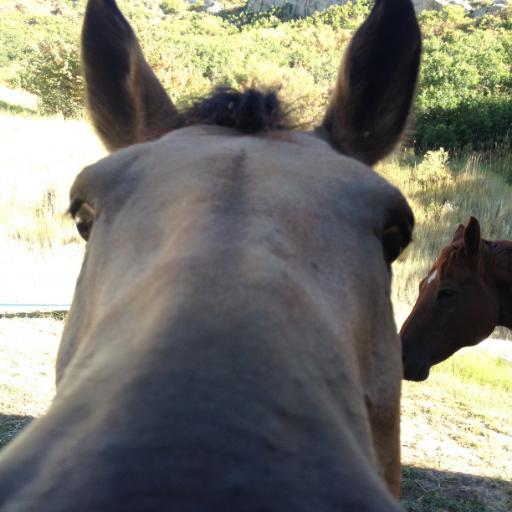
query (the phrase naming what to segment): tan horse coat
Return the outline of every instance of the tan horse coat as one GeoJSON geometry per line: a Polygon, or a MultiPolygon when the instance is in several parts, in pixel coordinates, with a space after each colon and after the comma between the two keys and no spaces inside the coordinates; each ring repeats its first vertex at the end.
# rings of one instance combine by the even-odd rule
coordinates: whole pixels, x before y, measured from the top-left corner
{"type": "Polygon", "coordinates": [[[399,442],[400,348],[390,302],[390,264],[410,240],[414,218],[403,196],[364,164],[339,151],[370,163],[390,152],[404,127],[418,69],[420,38],[412,7],[407,0],[381,0],[350,46],[324,126],[315,134],[270,129],[251,134],[235,127],[188,124],[177,112],[144,62],[132,31],[112,1],[90,0],[84,25],[83,56],[92,117],[107,146],[122,149],[81,172],[71,190],[71,211],[88,246],[57,359],[57,395],[49,411],[6,449],[0,460],[0,511],[302,511],[395,511],[400,475],[399,442]]]}

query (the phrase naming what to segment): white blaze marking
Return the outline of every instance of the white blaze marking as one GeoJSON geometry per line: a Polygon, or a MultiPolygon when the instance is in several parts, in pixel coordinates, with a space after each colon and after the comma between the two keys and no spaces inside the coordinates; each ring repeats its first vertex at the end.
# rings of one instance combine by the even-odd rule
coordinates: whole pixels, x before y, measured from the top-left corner
{"type": "Polygon", "coordinates": [[[429,278],[428,280],[428,284],[429,284],[436,278],[437,272],[437,268],[429,278]]]}

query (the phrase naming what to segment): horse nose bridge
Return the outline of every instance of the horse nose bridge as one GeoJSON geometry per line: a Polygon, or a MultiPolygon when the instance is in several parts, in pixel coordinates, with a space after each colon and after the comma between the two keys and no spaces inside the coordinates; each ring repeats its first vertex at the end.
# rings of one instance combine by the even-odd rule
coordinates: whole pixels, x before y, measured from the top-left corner
{"type": "Polygon", "coordinates": [[[415,306],[409,315],[404,322],[399,332],[399,335],[402,341],[402,347],[403,349],[408,345],[408,341],[410,337],[410,333],[414,330],[414,321],[415,317],[414,316],[416,305],[415,306]]]}

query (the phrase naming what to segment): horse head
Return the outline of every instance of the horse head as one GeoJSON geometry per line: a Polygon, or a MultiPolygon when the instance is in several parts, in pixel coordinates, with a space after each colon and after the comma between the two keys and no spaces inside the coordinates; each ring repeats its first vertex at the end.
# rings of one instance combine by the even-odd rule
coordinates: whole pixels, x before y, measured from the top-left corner
{"type": "Polygon", "coordinates": [[[463,347],[475,345],[489,336],[497,323],[500,308],[494,281],[487,268],[486,241],[481,239],[479,222],[475,217],[471,217],[466,227],[461,224],[454,233],[449,245],[443,248],[427,276],[420,282],[418,298],[412,311],[400,330],[403,348],[404,379],[420,381],[428,378],[430,367],[445,360],[463,347]]]}
{"type": "Polygon", "coordinates": [[[322,125],[313,133],[289,131],[277,98],[271,93],[222,91],[182,112],[176,108],[146,62],[132,29],[113,0],[88,0],[83,30],[82,53],[89,111],[97,132],[113,154],[81,171],[72,187],[70,212],[88,246],[57,357],[57,395],[48,412],[7,448],[0,459],[0,510],[49,512],[158,511],[399,511],[396,501],[400,481],[399,432],[401,371],[400,348],[390,300],[391,264],[411,238],[414,218],[404,196],[368,167],[391,152],[403,132],[414,92],[421,50],[420,30],[410,0],[379,0],[349,45],[322,125]]]}

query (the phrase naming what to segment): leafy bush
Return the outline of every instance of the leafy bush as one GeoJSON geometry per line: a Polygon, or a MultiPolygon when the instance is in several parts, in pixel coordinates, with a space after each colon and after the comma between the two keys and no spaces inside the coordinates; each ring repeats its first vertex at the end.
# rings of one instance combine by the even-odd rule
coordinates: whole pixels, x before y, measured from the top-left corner
{"type": "Polygon", "coordinates": [[[428,151],[425,155],[423,161],[415,167],[413,174],[414,178],[421,187],[425,189],[430,188],[450,179],[451,175],[448,170],[447,167],[449,155],[442,147],[439,151],[428,151]]]}
{"type": "Polygon", "coordinates": [[[164,14],[177,14],[186,9],[185,1],[181,0],[161,0],[160,7],[164,14]]]}
{"type": "Polygon", "coordinates": [[[204,11],[206,6],[205,7],[205,2],[202,0],[198,0],[194,3],[190,3],[189,6],[189,10],[192,11],[198,11],[196,12],[204,11]]]}
{"type": "Polygon", "coordinates": [[[24,23],[24,16],[19,13],[0,13],[0,67],[7,67],[14,61],[22,56],[28,50],[28,43],[33,42],[32,35],[24,23]]]}
{"type": "Polygon", "coordinates": [[[301,26],[313,25],[318,26],[330,26],[336,29],[346,29],[355,30],[359,27],[369,14],[373,5],[373,0],[356,0],[353,2],[348,2],[342,6],[333,6],[321,12],[316,12],[311,16],[299,21],[297,24],[301,26]]]}
{"type": "Polygon", "coordinates": [[[449,6],[440,12],[425,12],[418,16],[424,32],[424,50],[421,73],[413,114],[417,148],[423,150],[442,147],[452,149],[469,145],[476,149],[488,149],[509,139],[508,134],[512,126],[512,105],[510,101],[511,82],[510,67],[512,60],[512,34],[506,28],[509,23],[507,15],[485,17],[494,22],[474,21],[464,15],[462,8],[449,6]]]}
{"type": "Polygon", "coordinates": [[[58,113],[62,113],[65,117],[78,117],[82,115],[83,109],[83,93],[84,89],[83,80],[80,74],[80,61],[77,47],[61,40],[48,43],[43,41],[33,48],[19,76],[19,83],[26,90],[38,96],[40,111],[44,114],[50,115],[58,113]]]}

